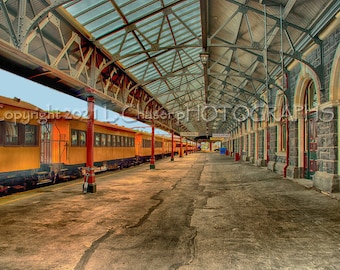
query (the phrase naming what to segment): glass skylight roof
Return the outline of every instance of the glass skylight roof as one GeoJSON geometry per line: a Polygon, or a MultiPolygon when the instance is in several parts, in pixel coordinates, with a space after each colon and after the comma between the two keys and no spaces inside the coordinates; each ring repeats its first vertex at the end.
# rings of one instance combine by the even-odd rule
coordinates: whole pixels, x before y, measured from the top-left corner
{"type": "Polygon", "coordinates": [[[201,32],[200,9],[199,0],[133,0],[129,1],[123,0],[83,0],[63,5],[67,11],[92,34],[96,41],[115,57],[119,56],[119,63],[140,82],[150,92],[157,98],[157,94],[163,93],[162,100],[176,100],[177,96],[172,88],[185,89],[202,88],[203,82],[201,78],[190,76],[190,72],[201,73],[203,76],[203,70],[199,59],[201,32]],[[183,75],[185,69],[186,75],[183,75]],[[165,96],[167,92],[169,97],[165,96]]]}

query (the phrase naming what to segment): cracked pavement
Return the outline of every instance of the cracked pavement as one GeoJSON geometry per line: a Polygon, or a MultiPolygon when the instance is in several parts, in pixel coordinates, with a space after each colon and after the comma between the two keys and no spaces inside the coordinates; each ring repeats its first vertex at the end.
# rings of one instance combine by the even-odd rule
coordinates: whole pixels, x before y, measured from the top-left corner
{"type": "Polygon", "coordinates": [[[90,270],[121,269],[217,269],[340,269],[340,201],[281,177],[265,169],[235,161],[218,153],[194,153],[171,162],[168,158],[156,162],[156,170],[150,170],[148,163],[136,167],[97,175],[97,194],[81,194],[82,179],[0,198],[0,246],[1,268],[9,270],[20,269],[78,269],[90,270]]]}

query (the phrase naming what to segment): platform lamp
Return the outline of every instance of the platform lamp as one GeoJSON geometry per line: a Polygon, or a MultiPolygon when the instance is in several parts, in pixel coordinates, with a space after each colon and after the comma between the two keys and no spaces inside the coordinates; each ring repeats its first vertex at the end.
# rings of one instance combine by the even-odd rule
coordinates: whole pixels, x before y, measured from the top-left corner
{"type": "Polygon", "coordinates": [[[200,53],[200,58],[203,65],[207,65],[209,58],[209,53],[204,50],[204,51],[200,53]]]}

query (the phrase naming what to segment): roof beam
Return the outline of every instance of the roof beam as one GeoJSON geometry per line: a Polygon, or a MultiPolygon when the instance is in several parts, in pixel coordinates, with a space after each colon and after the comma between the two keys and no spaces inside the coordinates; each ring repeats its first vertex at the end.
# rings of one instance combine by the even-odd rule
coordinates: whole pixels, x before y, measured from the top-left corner
{"type": "MultiPolygon", "coordinates": [[[[101,39],[105,38],[110,35],[120,31],[128,27],[146,19],[166,10],[181,3],[185,2],[185,0],[179,0],[169,5],[151,13],[141,18],[128,23],[125,25],[117,28],[109,32],[98,37],[97,40],[101,40],[101,39]]],[[[110,0],[113,2],[115,1],[110,0]]]]}

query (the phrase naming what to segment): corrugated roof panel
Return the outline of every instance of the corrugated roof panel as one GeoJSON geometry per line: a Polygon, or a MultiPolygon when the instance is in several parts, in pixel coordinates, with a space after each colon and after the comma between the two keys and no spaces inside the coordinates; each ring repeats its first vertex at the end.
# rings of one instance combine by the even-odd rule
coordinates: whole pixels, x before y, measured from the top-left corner
{"type": "Polygon", "coordinates": [[[123,6],[119,6],[122,12],[125,16],[128,22],[131,22],[137,20],[162,8],[161,2],[157,0],[136,0],[128,4],[123,6]]]}
{"type": "Polygon", "coordinates": [[[155,68],[152,63],[147,62],[145,63],[140,64],[142,65],[138,65],[128,70],[139,80],[145,80],[143,81],[150,80],[154,80],[159,78],[159,74],[157,70],[155,68]]]}
{"type": "Polygon", "coordinates": [[[101,22],[97,19],[100,19],[105,13],[109,12],[110,13],[114,12],[114,9],[111,3],[107,2],[103,2],[102,4],[92,8],[85,13],[82,14],[76,17],[78,21],[82,24],[87,28],[87,26],[86,25],[91,22],[94,21],[98,24],[102,24],[106,22],[99,23],[101,22]]]}
{"type": "Polygon", "coordinates": [[[180,53],[181,60],[183,64],[183,66],[187,66],[192,63],[194,63],[198,61],[201,65],[200,61],[200,57],[199,55],[201,51],[201,48],[197,48],[193,47],[192,48],[188,47],[189,48],[183,48],[183,49],[180,53]]]}
{"type": "Polygon", "coordinates": [[[170,50],[172,51],[168,51],[156,58],[159,64],[159,65],[164,73],[168,73],[173,72],[173,63],[176,57],[176,51],[174,50],[170,50]]]}
{"type": "MultiPolygon", "coordinates": [[[[147,87],[147,88],[151,93],[156,94],[160,94],[159,92],[161,81],[156,81],[158,82],[148,84],[147,87]]],[[[158,97],[157,98],[158,100],[158,97]]]]}
{"type": "Polygon", "coordinates": [[[164,18],[163,13],[159,13],[149,18],[147,18],[136,24],[137,27],[140,32],[144,35],[146,39],[154,45],[157,41],[158,37],[161,32],[162,27],[162,23],[164,23],[164,18]]]}
{"type": "Polygon", "coordinates": [[[108,2],[107,0],[98,0],[100,1],[94,0],[83,0],[81,1],[77,1],[74,3],[73,4],[74,1],[64,5],[64,6],[69,13],[76,18],[81,15],[92,10],[94,8],[108,2]]]}
{"type": "Polygon", "coordinates": [[[86,21],[85,27],[96,36],[106,33],[103,31],[107,31],[108,27],[108,26],[113,28],[114,29],[119,27],[122,25],[122,21],[120,17],[119,17],[117,13],[111,12],[112,10],[106,14],[102,14],[100,17],[93,21],[91,20],[87,22],[86,21]]]}
{"type": "MultiPolygon", "coordinates": [[[[125,67],[136,66],[137,62],[139,64],[137,65],[138,67],[140,63],[143,63],[147,61],[148,59],[147,55],[143,53],[135,55],[132,55],[134,56],[124,58],[121,60],[120,61],[123,65],[125,67]]],[[[126,69],[129,70],[130,72],[130,69],[126,69]]]]}

